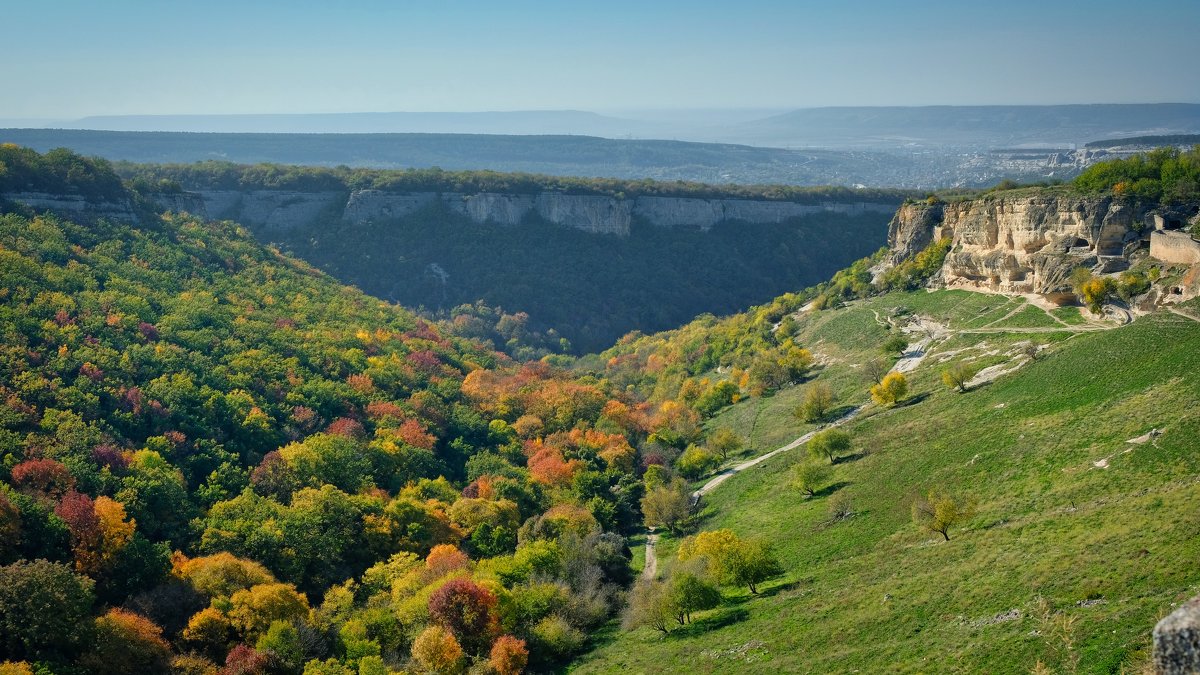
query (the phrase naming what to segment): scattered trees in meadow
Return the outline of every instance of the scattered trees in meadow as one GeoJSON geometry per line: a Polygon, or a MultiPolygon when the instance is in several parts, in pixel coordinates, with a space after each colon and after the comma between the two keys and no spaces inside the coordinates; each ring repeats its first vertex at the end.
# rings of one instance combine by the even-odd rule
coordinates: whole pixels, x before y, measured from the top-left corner
{"type": "Polygon", "coordinates": [[[704,558],[715,579],[724,585],[745,586],[753,593],[757,595],[759,584],[782,573],[782,569],[768,541],[761,538],[742,539],[727,528],[701,533],[680,543],[678,555],[680,562],[704,558]]]}
{"type": "Polygon", "coordinates": [[[827,466],[813,462],[803,462],[793,467],[792,484],[805,495],[811,497],[828,484],[830,472],[827,466]]]}
{"type": "Polygon", "coordinates": [[[709,449],[719,455],[722,461],[728,461],[731,455],[735,455],[743,449],[744,443],[740,437],[729,427],[720,427],[708,436],[707,445],[709,449]]]}

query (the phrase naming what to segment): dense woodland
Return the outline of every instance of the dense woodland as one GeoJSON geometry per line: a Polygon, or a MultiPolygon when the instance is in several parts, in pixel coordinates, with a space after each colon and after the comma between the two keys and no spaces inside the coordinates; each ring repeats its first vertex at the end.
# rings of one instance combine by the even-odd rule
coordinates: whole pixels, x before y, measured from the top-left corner
{"type": "Polygon", "coordinates": [[[397,222],[364,228],[335,224],[302,228],[273,235],[286,250],[371,294],[407,306],[442,312],[478,301],[528,315],[529,330],[565,338],[573,354],[602,350],[633,329],[651,332],[675,327],[702,313],[729,314],[795,289],[818,283],[855,258],[871,253],[885,242],[885,214],[852,215],[816,214],[785,225],[722,223],[708,231],[661,228],[634,222],[629,238],[596,235],[532,219],[519,227],[505,228],[475,223],[436,204],[397,222]]]}
{"type": "MultiPolygon", "coordinates": [[[[624,536],[642,527],[646,494],[686,499],[688,493],[670,480],[672,460],[704,441],[703,417],[743,394],[726,383],[701,406],[689,398],[648,400],[619,383],[537,362],[517,363],[471,332],[521,322],[483,306],[459,308],[454,321],[439,325],[335,282],[320,271],[258,244],[234,223],[203,223],[181,216],[82,225],[10,204],[0,220],[0,331],[0,636],[0,659],[58,672],[309,672],[381,672],[398,667],[507,673],[550,668],[584,647],[588,634],[620,607],[632,575],[624,536]]],[[[109,171],[104,162],[70,158],[96,181],[109,171]]],[[[798,377],[806,369],[806,353],[780,345],[798,377]]],[[[4,157],[25,152],[5,146],[4,157]]]]}

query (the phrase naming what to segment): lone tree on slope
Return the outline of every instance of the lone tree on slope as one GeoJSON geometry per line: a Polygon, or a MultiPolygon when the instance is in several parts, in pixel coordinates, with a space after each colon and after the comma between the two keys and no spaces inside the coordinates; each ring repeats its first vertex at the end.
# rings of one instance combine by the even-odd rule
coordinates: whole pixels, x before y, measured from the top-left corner
{"type": "Polygon", "coordinates": [[[951,540],[948,533],[951,527],[971,519],[976,514],[976,505],[973,499],[966,497],[957,497],[931,488],[926,495],[918,497],[912,504],[912,516],[915,523],[922,528],[942,535],[946,541],[951,540]]]}

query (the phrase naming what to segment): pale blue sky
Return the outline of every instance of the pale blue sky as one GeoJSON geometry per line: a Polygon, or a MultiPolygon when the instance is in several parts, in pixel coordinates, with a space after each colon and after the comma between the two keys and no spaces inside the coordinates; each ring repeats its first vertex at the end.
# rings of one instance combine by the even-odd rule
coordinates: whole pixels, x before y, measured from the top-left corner
{"type": "Polygon", "coordinates": [[[661,0],[581,2],[443,0],[356,2],[189,0],[0,0],[5,39],[0,64],[0,117],[68,118],[104,114],[242,113],[573,109],[803,107],[829,105],[987,104],[1200,101],[1200,0],[1140,0],[1069,2],[1042,0],[895,2],[884,0],[828,2],[746,0],[723,2],[661,0]]]}

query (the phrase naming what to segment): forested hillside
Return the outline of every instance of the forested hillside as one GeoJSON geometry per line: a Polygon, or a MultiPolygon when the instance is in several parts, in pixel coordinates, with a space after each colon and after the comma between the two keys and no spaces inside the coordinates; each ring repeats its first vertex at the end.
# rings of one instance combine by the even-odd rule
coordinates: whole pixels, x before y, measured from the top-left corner
{"type": "MultiPolygon", "coordinates": [[[[163,669],[172,658],[187,672],[204,672],[214,662],[241,672],[292,671],[313,660],[370,670],[399,662],[492,661],[500,672],[515,672],[526,658],[540,669],[578,650],[587,631],[610,613],[629,574],[623,534],[639,522],[635,446],[660,415],[596,381],[581,381],[543,365],[519,366],[478,343],[453,337],[410,313],[340,285],[304,264],[259,246],[238,226],[172,218],[135,225],[107,222],[85,227],[50,216],[9,214],[0,218],[3,354],[0,364],[0,577],[0,660],[39,662],[58,672],[146,672],[163,669]]],[[[105,166],[78,159],[77,166],[103,175],[105,166]]]]}
{"type": "MultiPolygon", "coordinates": [[[[662,466],[704,437],[700,420],[713,412],[666,399],[652,404],[601,377],[583,376],[536,362],[520,365],[488,347],[344,285],[301,262],[259,245],[238,225],[143,213],[141,223],[76,223],[9,203],[0,219],[0,402],[0,661],[26,662],[56,672],[200,672],[301,672],[382,672],[386,668],[547,670],[576,653],[620,604],[631,574],[626,536],[642,527],[645,466],[662,466]]],[[[106,162],[72,156],[37,156],[6,146],[24,188],[75,191],[113,176],[106,162]]],[[[687,504],[680,484],[650,481],[651,494],[687,504]]],[[[104,198],[138,199],[114,187],[104,198]]]]}
{"type": "MultiPolygon", "coordinates": [[[[910,193],[901,191],[783,186],[722,186],[693,183],[574,178],[488,172],[450,172],[435,170],[387,171],[205,162],[191,165],[118,165],[118,169],[142,190],[183,189],[209,191],[297,191],[289,198],[300,201],[306,194],[378,190],[389,194],[428,193],[523,195],[551,194],[605,196],[627,204],[639,197],[752,200],[809,204],[879,204],[883,207],[854,213],[822,211],[777,222],[721,221],[711,228],[658,226],[635,216],[626,237],[568,228],[531,213],[515,225],[479,222],[436,201],[406,215],[353,222],[332,205],[323,216],[288,227],[252,226],[260,239],[270,241],[368,293],[407,306],[442,312],[478,301],[528,316],[530,330],[564,337],[573,353],[599,352],[631,329],[652,332],[676,326],[702,313],[728,314],[823,280],[853,260],[883,245],[890,209],[910,193]]],[[[209,213],[210,217],[238,218],[238,214],[209,213]]]]}

